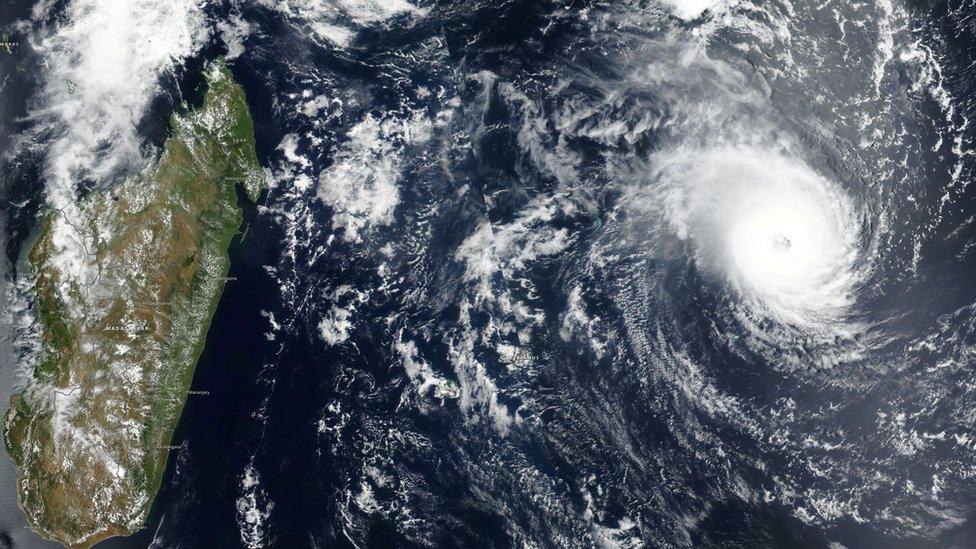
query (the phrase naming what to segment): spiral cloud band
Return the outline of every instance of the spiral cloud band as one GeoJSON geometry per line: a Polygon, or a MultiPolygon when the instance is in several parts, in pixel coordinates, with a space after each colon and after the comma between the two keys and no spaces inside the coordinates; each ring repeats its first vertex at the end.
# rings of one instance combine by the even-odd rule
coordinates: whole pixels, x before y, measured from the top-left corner
{"type": "Polygon", "coordinates": [[[659,175],[663,184],[668,218],[681,238],[690,240],[699,267],[733,289],[759,316],[804,329],[822,327],[843,317],[851,305],[858,278],[856,263],[861,227],[852,202],[836,185],[803,163],[778,153],[747,148],[725,148],[712,150],[665,154],[660,159],[659,175]]]}

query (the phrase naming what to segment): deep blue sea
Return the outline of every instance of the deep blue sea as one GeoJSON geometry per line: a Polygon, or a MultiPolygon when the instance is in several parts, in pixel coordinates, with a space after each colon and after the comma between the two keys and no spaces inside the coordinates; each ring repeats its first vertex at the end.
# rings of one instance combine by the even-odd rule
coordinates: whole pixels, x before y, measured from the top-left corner
{"type": "MultiPolygon", "coordinates": [[[[414,13],[376,21],[347,10],[331,21],[357,30],[345,48],[315,33],[316,20],[241,1],[207,4],[208,19],[248,21],[242,52],[229,63],[246,94],[255,124],[258,158],[275,183],[254,205],[241,195],[245,224],[230,248],[231,271],[172,444],[177,445],[144,532],[97,547],[750,547],[911,548],[976,546],[976,462],[972,348],[976,340],[976,148],[976,28],[971,1],[822,6],[782,0],[761,8],[719,7],[699,18],[681,19],[655,2],[430,2],[414,13]],[[776,253],[807,252],[770,262],[768,249],[749,246],[771,224],[784,227],[776,253]],[[394,187],[395,207],[382,208],[394,187]]],[[[0,158],[5,283],[9,285],[42,205],[43,146],[0,158]]],[[[43,84],[26,41],[11,57],[0,53],[0,149],[7,151],[29,123],[30,100],[43,84]]],[[[162,83],[160,95],[139,123],[147,148],[163,141],[169,112],[198,96],[203,63],[229,51],[217,34],[162,83]]],[[[12,463],[5,456],[0,471],[0,547],[43,547],[17,509],[12,463]]],[[[0,397],[6,401],[16,384],[15,328],[1,324],[0,397]]],[[[0,5],[0,31],[29,14],[30,1],[0,5]]]]}

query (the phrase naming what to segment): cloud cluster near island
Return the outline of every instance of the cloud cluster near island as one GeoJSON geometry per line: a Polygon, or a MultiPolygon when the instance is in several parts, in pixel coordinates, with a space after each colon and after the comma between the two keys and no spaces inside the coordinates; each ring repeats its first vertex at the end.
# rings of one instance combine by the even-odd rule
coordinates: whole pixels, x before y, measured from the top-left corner
{"type": "Polygon", "coordinates": [[[88,179],[99,181],[119,168],[141,158],[137,125],[159,91],[160,77],[176,68],[203,45],[209,35],[203,11],[204,3],[199,0],[73,0],[58,17],[39,9],[35,11],[35,28],[30,40],[43,59],[43,85],[37,105],[31,114],[45,134],[53,136],[47,152],[46,173],[48,202],[55,207],[62,207],[74,200],[77,181],[88,179]]]}

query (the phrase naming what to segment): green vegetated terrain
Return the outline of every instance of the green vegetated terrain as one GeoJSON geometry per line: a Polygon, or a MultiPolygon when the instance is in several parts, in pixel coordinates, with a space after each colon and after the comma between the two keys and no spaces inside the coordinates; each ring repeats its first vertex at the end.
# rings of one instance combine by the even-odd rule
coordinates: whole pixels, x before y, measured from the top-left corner
{"type": "Polygon", "coordinates": [[[194,370],[229,270],[228,247],[243,222],[235,188],[240,183],[254,201],[265,184],[255,151],[252,122],[243,91],[221,59],[205,68],[207,87],[201,107],[171,118],[171,132],[158,159],[139,173],[107,189],[94,191],[70,208],[48,212],[29,255],[36,314],[41,334],[42,351],[23,392],[13,397],[5,422],[5,443],[19,470],[18,497],[31,525],[40,535],[73,547],[86,547],[108,537],[129,534],[142,528],[162,479],[174,429],[184,406],[194,370]]]}

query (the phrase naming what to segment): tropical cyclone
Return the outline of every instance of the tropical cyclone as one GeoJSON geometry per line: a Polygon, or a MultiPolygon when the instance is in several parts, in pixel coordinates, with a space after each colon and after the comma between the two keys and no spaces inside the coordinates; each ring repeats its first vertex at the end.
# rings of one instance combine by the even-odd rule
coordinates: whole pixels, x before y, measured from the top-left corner
{"type": "Polygon", "coordinates": [[[18,467],[20,503],[32,527],[43,536],[73,547],[84,547],[111,536],[129,534],[141,528],[161,482],[173,433],[229,269],[228,247],[243,223],[236,190],[239,184],[253,201],[264,187],[264,176],[256,158],[252,122],[243,92],[222,60],[206,67],[207,89],[200,107],[171,119],[172,133],[158,159],[137,174],[112,187],[94,191],[68,209],[48,212],[29,254],[33,292],[43,351],[21,393],[13,397],[5,425],[6,444],[18,467]]]}

